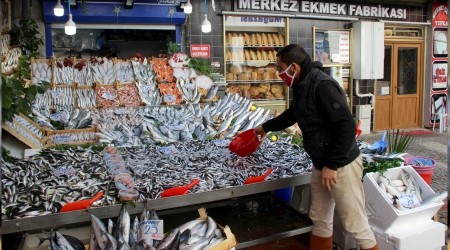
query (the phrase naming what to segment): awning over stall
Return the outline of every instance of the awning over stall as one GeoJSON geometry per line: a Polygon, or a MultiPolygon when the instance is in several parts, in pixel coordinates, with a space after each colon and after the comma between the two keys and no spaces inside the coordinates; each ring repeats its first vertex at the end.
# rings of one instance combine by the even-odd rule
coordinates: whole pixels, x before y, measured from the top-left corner
{"type": "MultiPolygon", "coordinates": [[[[76,8],[71,8],[71,12],[73,16],[73,21],[76,23],[107,24],[105,23],[132,24],[169,24],[180,25],[184,23],[185,19],[185,14],[179,7],[179,1],[170,1],[154,0],[144,1],[146,3],[135,1],[133,8],[124,8],[124,1],[111,0],[107,2],[96,1],[94,2],[86,2],[83,9],[80,2],[76,8]],[[169,2],[172,4],[161,4],[169,2]]],[[[68,19],[68,9],[67,1],[62,1],[65,11],[64,16],[60,17],[56,17],[53,12],[56,0],[44,0],[43,4],[44,12],[44,23],[65,23],[68,19]]]]}

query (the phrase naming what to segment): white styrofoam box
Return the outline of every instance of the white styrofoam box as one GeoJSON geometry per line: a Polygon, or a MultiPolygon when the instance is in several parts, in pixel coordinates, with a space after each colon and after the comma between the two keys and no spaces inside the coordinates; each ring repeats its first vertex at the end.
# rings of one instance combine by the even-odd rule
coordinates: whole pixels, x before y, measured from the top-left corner
{"type": "Polygon", "coordinates": [[[393,231],[386,232],[376,227],[372,227],[372,228],[380,249],[385,250],[434,250],[441,250],[445,244],[446,236],[445,230],[446,226],[442,223],[431,221],[418,224],[393,231]]]}
{"type": "MultiPolygon", "coordinates": [[[[424,205],[404,211],[400,211],[394,207],[390,199],[388,199],[378,185],[379,173],[367,173],[364,177],[363,182],[366,199],[366,210],[370,211],[369,223],[378,227],[382,230],[394,230],[430,221],[432,218],[444,204],[443,202],[424,205]]],[[[384,174],[388,179],[402,179],[400,174],[403,169],[409,173],[416,181],[421,191],[421,198],[424,200],[435,194],[435,193],[430,187],[411,166],[406,165],[406,166],[388,169],[384,174]]]]}

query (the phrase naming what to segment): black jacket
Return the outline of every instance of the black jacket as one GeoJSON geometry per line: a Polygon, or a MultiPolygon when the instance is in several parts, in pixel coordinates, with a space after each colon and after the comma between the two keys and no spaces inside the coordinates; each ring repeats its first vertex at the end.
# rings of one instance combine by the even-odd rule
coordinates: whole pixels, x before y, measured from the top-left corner
{"type": "Polygon", "coordinates": [[[360,153],[355,140],[356,128],[355,122],[348,106],[345,94],[338,83],[322,70],[322,65],[317,62],[308,62],[301,65],[301,73],[299,81],[295,82],[292,87],[293,97],[292,105],[279,116],[267,122],[262,125],[265,131],[278,131],[293,125],[296,121],[302,131],[303,139],[303,144],[307,153],[310,155],[314,165],[317,169],[321,169],[325,166],[335,170],[352,162],[358,157],[360,153]]]}

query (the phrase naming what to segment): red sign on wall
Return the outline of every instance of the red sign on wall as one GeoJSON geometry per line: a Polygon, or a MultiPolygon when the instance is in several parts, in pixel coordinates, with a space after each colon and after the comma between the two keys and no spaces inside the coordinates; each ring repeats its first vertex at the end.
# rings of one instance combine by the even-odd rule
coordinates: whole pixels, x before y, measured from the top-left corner
{"type": "Polygon", "coordinates": [[[210,58],[210,45],[208,44],[191,44],[190,49],[190,53],[192,58],[210,58]]]}

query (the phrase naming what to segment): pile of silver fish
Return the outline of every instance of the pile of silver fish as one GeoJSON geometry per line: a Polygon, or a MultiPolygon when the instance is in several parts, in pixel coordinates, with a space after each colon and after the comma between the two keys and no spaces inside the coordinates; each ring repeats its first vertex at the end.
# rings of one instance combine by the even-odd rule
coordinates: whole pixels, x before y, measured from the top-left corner
{"type": "Polygon", "coordinates": [[[43,61],[35,61],[31,63],[31,68],[32,78],[31,80],[32,84],[36,84],[36,85],[41,83],[41,81],[51,82],[52,75],[52,71],[49,65],[49,62],[43,61]]]}
{"type": "Polygon", "coordinates": [[[90,249],[113,250],[117,249],[124,250],[147,250],[178,249],[182,250],[195,249],[207,249],[227,239],[226,238],[214,220],[208,216],[206,220],[200,219],[196,219],[185,223],[167,232],[161,240],[152,239],[150,233],[152,222],[160,223],[159,218],[155,211],[144,209],[140,216],[136,216],[132,220],[124,205],[115,223],[110,218],[105,225],[99,218],[91,214],[91,222],[90,249]]]}
{"type": "Polygon", "coordinates": [[[53,250],[86,250],[86,249],[82,241],[77,238],[70,235],[62,234],[58,232],[50,232],[47,237],[38,237],[40,240],[39,247],[44,241],[49,240],[50,242],[50,249],[53,250]]]}
{"type": "MultiPolygon", "coordinates": [[[[218,140],[180,142],[162,147],[151,145],[140,147],[120,148],[120,152],[135,181],[135,189],[139,191],[138,201],[160,198],[162,191],[171,187],[185,185],[195,179],[201,179],[200,183],[192,189],[191,193],[201,192],[242,185],[248,176],[261,176],[269,167],[273,167],[273,173],[266,179],[278,179],[301,175],[311,171],[312,165],[310,158],[303,149],[286,141],[280,140],[276,142],[272,142],[266,139],[257,151],[247,157],[239,157],[227,150],[228,143],[218,140]]],[[[89,148],[80,148],[76,150],[70,149],[64,150],[44,149],[37,155],[12,163],[2,160],[2,180],[3,190],[1,202],[2,215],[6,218],[19,218],[35,216],[58,212],[65,203],[90,198],[100,191],[104,191],[104,197],[93,206],[108,206],[120,203],[117,190],[106,167],[101,152],[96,152],[89,148]]]]}
{"type": "Polygon", "coordinates": [[[311,160],[304,150],[295,145],[283,142],[272,142],[265,140],[257,151],[247,157],[240,157],[230,152],[227,147],[227,142],[220,144],[221,140],[209,140],[203,142],[193,141],[189,143],[176,143],[163,147],[151,145],[139,148],[133,147],[121,149],[123,158],[135,180],[135,188],[144,196],[151,199],[160,198],[162,191],[170,187],[186,185],[196,179],[200,179],[200,183],[190,191],[196,193],[242,185],[248,177],[261,175],[272,166],[274,170],[266,179],[278,179],[301,175],[310,172],[312,168],[311,160]]]}
{"type": "Polygon", "coordinates": [[[166,144],[181,141],[186,141],[197,140],[202,141],[212,138],[231,138],[237,133],[258,126],[268,119],[270,111],[260,108],[250,111],[250,108],[253,104],[251,100],[242,97],[237,94],[232,95],[227,95],[222,99],[216,102],[211,102],[204,106],[196,104],[189,104],[181,106],[163,106],[145,107],[137,109],[104,109],[95,111],[93,117],[93,123],[98,125],[99,130],[97,134],[99,142],[112,144],[118,147],[123,147],[138,146],[152,144],[156,142],[166,144]]]}

